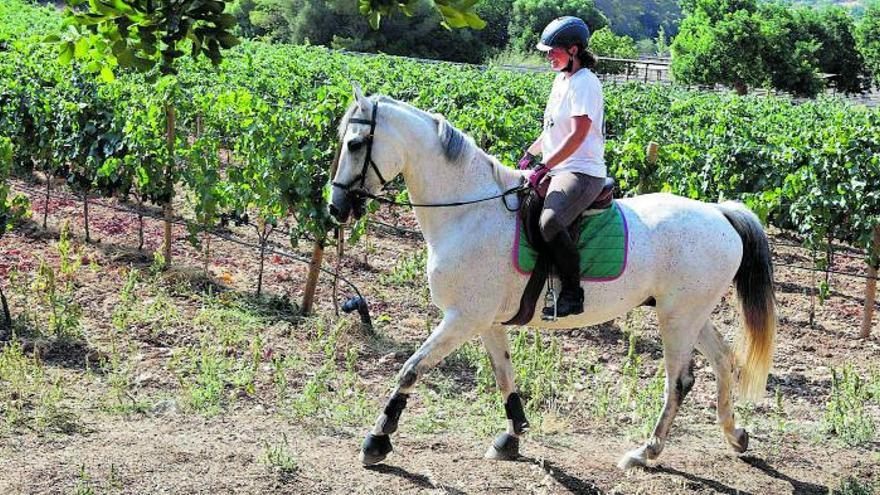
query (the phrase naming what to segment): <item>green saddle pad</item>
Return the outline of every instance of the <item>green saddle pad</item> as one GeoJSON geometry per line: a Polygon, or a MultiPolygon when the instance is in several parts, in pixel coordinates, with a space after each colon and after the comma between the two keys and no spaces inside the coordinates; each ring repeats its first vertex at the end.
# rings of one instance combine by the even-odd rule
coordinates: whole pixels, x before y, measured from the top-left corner
{"type": "MultiPolygon", "coordinates": [[[[628,230],[625,218],[616,201],[609,208],[600,214],[584,217],[581,221],[581,232],[577,243],[580,254],[580,271],[582,280],[606,281],[618,278],[623,272],[626,266],[628,251],[628,230]]],[[[529,275],[535,267],[538,253],[531,247],[521,226],[521,222],[517,221],[516,236],[513,249],[513,260],[515,268],[522,274],[529,275]]]]}

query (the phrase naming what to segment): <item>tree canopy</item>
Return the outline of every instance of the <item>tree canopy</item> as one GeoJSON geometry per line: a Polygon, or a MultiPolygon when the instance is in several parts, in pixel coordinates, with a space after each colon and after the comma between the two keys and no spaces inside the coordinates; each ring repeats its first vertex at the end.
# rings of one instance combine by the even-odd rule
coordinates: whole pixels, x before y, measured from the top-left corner
{"type": "Polygon", "coordinates": [[[758,2],[754,0],[682,0],[682,7],[686,16],[672,45],[672,72],[678,81],[695,84],[728,84],[744,94],[749,86],[765,86],[803,96],[814,96],[824,87],[823,75],[831,75],[830,82],[843,92],[859,92],[865,88],[867,79],[864,61],[857,48],[853,20],[840,6],[818,9],[775,2],[758,2]]]}

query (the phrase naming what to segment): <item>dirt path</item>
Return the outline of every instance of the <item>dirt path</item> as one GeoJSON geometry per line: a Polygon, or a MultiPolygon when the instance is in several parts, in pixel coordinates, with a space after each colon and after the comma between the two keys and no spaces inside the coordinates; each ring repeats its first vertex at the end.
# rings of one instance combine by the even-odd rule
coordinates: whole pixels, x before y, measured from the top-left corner
{"type": "MultiPolygon", "coordinates": [[[[684,405],[658,465],[622,474],[615,466],[620,455],[640,442],[638,402],[613,404],[627,379],[649,392],[661,354],[653,311],[644,309],[602,326],[556,332],[546,340],[558,346],[558,355],[544,349],[565,385],[545,384],[552,398],[540,407],[542,424],[523,445],[524,461],[509,463],[484,462],[482,454],[504,422],[496,391],[481,392],[481,361],[465,354],[426,378],[405,412],[393,454],[380,466],[366,470],[356,462],[360,441],[385,399],[391,379],[439,315],[428,303],[418,268],[421,241],[377,227],[340,265],[367,296],[380,338],[372,340],[349,329],[330,342],[327,327],[356,328],[354,316],[334,316],[331,285],[324,279],[317,292],[317,319],[294,319],[274,306],[300,299],[306,268],[281,257],[269,257],[264,287],[277,298],[250,305],[257,254],[232,243],[214,242],[210,283],[189,284],[192,279],[140,282],[128,304],[122,294],[132,267],[147,274],[152,258],[131,251],[136,242],[136,218],[94,207],[91,230],[101,244],[75,246],[84,263],[76,276],[75,298],[82,307],[83,340],[78,347],[56,350],[45,337],[22,337],[25,358],[36,364],[23,420],[12,415],[23,399],[7,389],[17,378],[0,376],[0,410],[10,427],[0,429],[0,495],[24,493],[257,493],[620,493],[822,494],[841,489],[846,479],[862,493],[880,485],[880,435],[851,448],[826,429],[823,420],[830,396],[832,371],[847,365],[877,391],[862,404],[865,415],[880,427],[880,329],[867,341],[857,339],[863,281],[833,275],[830,299],[815,306],[815,324],[809,325],[811,272],[782,267],[776,272],[780,317],[779,342],[767,400],[754,407],[739,405],[736,415],[751,433],[751,449],[743,457],[731,453],[714,422],[715,378],[703,358],[696,358],[697,383],[684,405]],[[216,358],[240,373],[253,355],[254,376],[246,387],[232,371],[222,384],[217,408],[207,412],[193,407],[191,389],[200,389],[207,375],[203,360],[216,358]],[[53,382],[60,385],[59,409],[73,417],[70,429],[43,426],[38,407],[53,382]],[[610,380],[610,413],[595,413],[599,380],[610,380]],[[120,386],[139,403],[114,412],[113,392],[120,386]],[[626,379],[627,357],[630,335],[637,366],[633,376],[626,379]],[[120,336],[127,349],[116,365],[107,362],[120,336]],[[117,330],[120,306],[132,305],[122,330],[117,330]]],[[[64,218],[71,218],[73,234],[81,232],[78,204],[58,198],[50,204],[50,233],[32,224],[0,238],[0,277],[18,271],[20,288],[3,283],[14,312],[44,318],[46,310],[30,286],[42,260],[58,265],[57,233],[64,218]]],[[[201,264],[200,254],[185,242],[186,232],[176,229],[175,258],[190,276],[201,264]]],[[[785,245],[785,236],[774,236],[776,261],[807,266],[810,254],[785,245]]],[[[729,340],[740,326],[728,296],[712,318],[729,340]]],[[[162,225],[147,221],[147,253],[159,247],[162,225]]],[[[860,261],[839,256],[834,269],[862,271],[860,261]]],[[[378,218],[415,229],[412,217],[393,219],[383,210],[378,218]]],[[[256,239],[246,226],[233,233],[256,239]]],[[[296,252],[307,257],[311,248],[307,243],[296,252]]],[[[335,265],[334,253],[327,252],[326,266],[335,265]]],[[[41,218],[41,201],[36,200],[35,218],[41,218]]],[[[519,359],[536,350],[525,346],[519,359]]],[[[646,391],[647,406],[657,399],[646,391]]]]}
{"type": "Polygon", "coordinates": [[[480,457],[489,440],[447,433],[421,438],[398,436],[396,450],[385,464],[366,470],[357,463],[358,438],[351,432],[324,432],[305,430],[276,419],[257,409],[207,421],[178,414],[128,421],[117,418],[95,418],[94,430],[83,436],[49,439],[34,437],[17,438],[3,447],[0,465],[0,484],[6,493],[72,493],[79,486],[96,486],[96,493],[437,493],[773,493],[826,494],[829,480],[852,473],[856,468],[868,468],[856,457],[843,452],[830,453],[807,446],[778,454],[791,460],[782,465],[765,459],[760,453],[740,457],[729,453],[717,434],[673,438],[657,467],[624,474],[613,467],[625,444],[613,437],[577,432],[525,443],[522,462],[489,462],[480,457]],[[259,460],[264,444],[285,434],[300,465],[290,476],[269,472],[259,460]],[[84,469],[93,482],[84,481],[80,473],[84,469]]]}

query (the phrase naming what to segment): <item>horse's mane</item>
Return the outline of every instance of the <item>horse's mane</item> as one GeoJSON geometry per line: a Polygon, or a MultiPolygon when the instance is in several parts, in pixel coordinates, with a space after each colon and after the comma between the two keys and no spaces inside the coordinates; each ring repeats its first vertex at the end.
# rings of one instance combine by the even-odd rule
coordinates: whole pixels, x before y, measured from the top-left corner
{"type": "MultiPolygon", "coordinates": [[[[446,118],[439,114],[427,112],[405,102],[399,101],[387,96],[374,94],[367,98],[373,105],[380,103],[405,109],[421,116],[432,119],[437,128],[437,136],[445,157],[450,164],[464,166],[471,162],[486,162],[493,170],[493,176],[499,185],[509,182],[510,176],[517,174],[503,165],[498,159],[490,155],[478,147],[472,138],[449,122],[446,118]]],[[[358,108],[357,102],[353,101],[348,107],[340,122],[337,130],[340,142],[344,137],[349,121],[354,115],[358,108]]]]}

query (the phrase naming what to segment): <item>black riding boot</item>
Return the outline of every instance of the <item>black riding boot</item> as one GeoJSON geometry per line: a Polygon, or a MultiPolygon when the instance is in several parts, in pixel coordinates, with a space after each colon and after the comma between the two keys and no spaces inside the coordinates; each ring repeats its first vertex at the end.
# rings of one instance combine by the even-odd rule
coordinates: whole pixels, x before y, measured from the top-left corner
{"type": "MultiPolygon", "coordinates": [[[[583,313],[584,292],[580,285],[580,268],[579,255],[576,245],[567,231],[563,230],[553,238],[549,245],[549,250],[552,256],[552,260],[561,281],[561,290],[557,301],[556,316],[561,317],[583,313]]],[[[544,316],[553,317],[554,308],[548,306],[543,309],[544,316]]]]}

